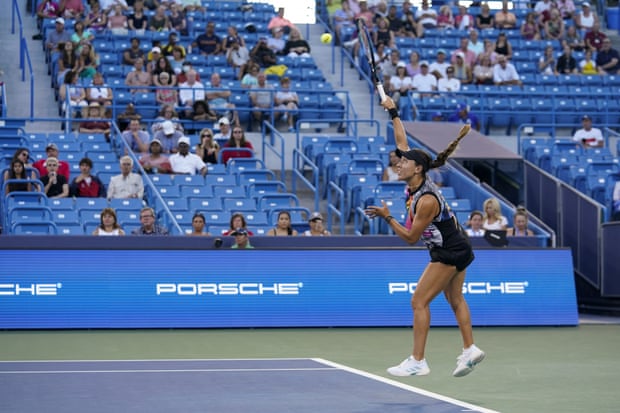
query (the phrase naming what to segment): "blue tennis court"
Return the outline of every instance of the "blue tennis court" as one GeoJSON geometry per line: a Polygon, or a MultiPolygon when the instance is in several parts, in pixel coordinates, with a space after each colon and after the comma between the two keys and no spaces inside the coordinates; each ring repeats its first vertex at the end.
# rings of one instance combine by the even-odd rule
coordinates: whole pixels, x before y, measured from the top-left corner
{"type": "Polygon", "coordinates": [[[235,359],[231,360],[151,360],[97,361],[26,361],[0,362],[0,411],[16,413],[47,412],[192,412],[260,413],[289,412],[387,413],[414,412],[420,413],[495,412],[321,359],[235,359]]]}

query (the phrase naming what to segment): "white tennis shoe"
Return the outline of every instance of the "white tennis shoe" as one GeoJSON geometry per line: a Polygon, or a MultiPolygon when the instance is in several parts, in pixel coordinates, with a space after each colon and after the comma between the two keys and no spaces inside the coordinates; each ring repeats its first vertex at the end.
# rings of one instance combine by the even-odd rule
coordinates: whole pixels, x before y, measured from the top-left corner
{"type": "Polygon", "coordinates": [[[481,362],[482,362],[485,357],[485,353],[480,349],[474,345],[471,345],[468,349],[464,349],[461,355],[457,357],[457,366],[453,373],[453,377],[462,377],[472,372],[475,366],[481,362]]]}
{"type": "Polygon", "coordinates": [[[387,369],[388,373],[389,373],[395,376],[422,376],[430,374],[430,369],[425,359],[419,361],[414,359],[413,356],[410,356],[398,365],[391,367],[387,369]]]}

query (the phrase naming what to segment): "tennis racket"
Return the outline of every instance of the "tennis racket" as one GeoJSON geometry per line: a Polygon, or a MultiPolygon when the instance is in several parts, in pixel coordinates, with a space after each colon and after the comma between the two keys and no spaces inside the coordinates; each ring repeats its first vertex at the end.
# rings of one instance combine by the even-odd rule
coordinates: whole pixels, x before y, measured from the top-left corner
{"type": "Polygon", "coordinates": [[[365,56],[368,62],[370,69],[371,80],[372,80],[379,94],[382,103],[386,98],[386,96],[382,82],[377,73],[377,68],[375,60],[375,50],[367,27],[363,18],[359,18],[356,22],[358,33],[358,38],[362,52],[365,56]]]}
{"type": "Polygon", "coordinates": [[[456,139],[459,141],[465,137],[470,131],[471,129],[471,125],[469,124],[464,124],[460,129],[456,139]]]}

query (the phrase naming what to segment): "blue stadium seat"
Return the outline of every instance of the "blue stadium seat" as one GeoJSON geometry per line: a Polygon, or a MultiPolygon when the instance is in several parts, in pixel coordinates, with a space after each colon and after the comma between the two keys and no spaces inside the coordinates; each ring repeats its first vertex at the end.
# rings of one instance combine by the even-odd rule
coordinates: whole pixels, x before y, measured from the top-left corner
{"type": "Polygon", "coordinates": [[[213,193],[214,197],[225,198],[246,198],[246,192],[244,187],[236,186],[226,186],[218,185],[213,187],[213,193]]]}
{"type": "Polygon", "coordinates": [[[74,211],[74,198],[54,198],[49,200],[48,204],[53,211],[74,211]]]}
{"type": "Polygon", "coordinates": [[[252,183],[260,181],[266,181],[275,180],[275,174],[273,171],[266,169],[247,169],[242,171],[238,172],[237,176],[237,180],[240,186],[246,186],[252,183]]]}
{"type": "Polygon", "coordinates": [[[103,198],[89,198],[79,197],[75,199],[75,208],[77,211],[84,210],[96,210],[100,212],[104,208],[108,207],[108,203],[107,199],[103,198]]]}
{"type": "Polygon", "coordinates": [[[194,185],[189,186],[182,185],[180,188],[180,193],[182,198],[191,198],[189,197],[198,198],[213,198],[213,187],[208,185],[204,186],[192,186],[194,185]]]}
{"type": "Polygon", "coordinates": [[[189,197],[189,210],[194,211],[216,211],[223,212],[223,207],[221,198],[208,198],[200,197],[202,198],[189,197]]]}
{"type": "Polygon", "coordinates": [[[205,178],[201,175],[177,175],[174,180],[175,185],[205,186],[205,178]]]}
{"type": "Polygon", "coordinates": [[[174,185],[173,176],[168,174],[151,174],[153,175],[149,175],[149,177],[154,184],[158,186],[170,186],[174,185]]]}
{"type": "Polygon", "coordinates": [[[286,185],[281,181],[271,180],[266,181],[255,181],[246,185],[248,197],[257,199],[263,195],[269,194],[286,193],[286,185]]]}
{"type": "Polygon", "coordinates": [[[135,210],[117,210],[117,218],[118,222],[123,228],[129,225],[141,225],[140,220],[140,209],[135,210]]]}
{"type": "Polygon", "coordinates": [[[139,211],[144,205],[142,200],[135,198],[131,198],[127,199],[110,199],[110,207],[116,210],[135,210],[139,211]]]}
{"type": "Polygon", "coordinates": [[[86,235],[84,228],[81,224],[77,223],[76,224],[60,223],[56,223],[57,231],[57,235],[86,235]]]}
{"type": "Polygon", "coordinates": [[[32,221],[30,222],[21,222],[13,224],[10,229],[10,233],[16,235],[54,235],[58,233],[56,225],[52,222],[38,222],[32,221]]]}
{"type": "Polygon", "coordinates": [[[235,197],[233,198],[222,198],[224,210],[231,212],[242,211],[257,211],[257,201],[253,198],[243,198],[235,197]]]}
{"type": "Polygon", "coordinates": [[[450,199],[452,200],[447,200],[448,203],[452,211],[472,211],[471,202],[469,199],[450,199]]]}
{"type": "Polygon", "coordinates": [[[270,210],[275,208],[286,209],[292,207],[300,207],[300,202],[296,195],[289,193],[283,193],[279,194],[268,194],[260,196],[258,200],[258,209],[263,211],[270,210]]]}
{"type": "Polygon", "coordinates": [[[53,221],[58,225],[75,224],[79,224],[80,220],[78,213],[76,211],[64,210],[52,210],[53,217],[53,221]]]}
{"type": "Polygon", "coordinates": [[[211,175],[207,174],[204,185],[209,186],[237,186],[237,178],[234,174],[222,175],[211,175]]]}

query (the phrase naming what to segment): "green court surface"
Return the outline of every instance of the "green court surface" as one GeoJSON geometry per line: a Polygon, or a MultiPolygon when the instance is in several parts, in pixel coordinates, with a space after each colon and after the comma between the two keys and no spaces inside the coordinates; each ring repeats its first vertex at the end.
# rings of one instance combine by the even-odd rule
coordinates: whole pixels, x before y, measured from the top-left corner
{"type": "Polygon", "coordinates": [[[323,358],[374,374],[392,378],[410,385],[486,408],[507,413],[592,412],[590,413],[620,412],[620,398],[618,383],[620,376],[620,324],[605,324],[574,327],[490,328],[474,328],[476,343],[487,352],[487,358],[471,375],[455,379],[451,374],[461,350],[460,337],[457,328],[431,328],[426,356],[432,373],[424,377],[393,378],[386,373],[386,367],[399,363],[411,352],[411,328],[360,328],[183,330],[0,331],[0,360],[96,360],[163,359],[323,358]]]}

